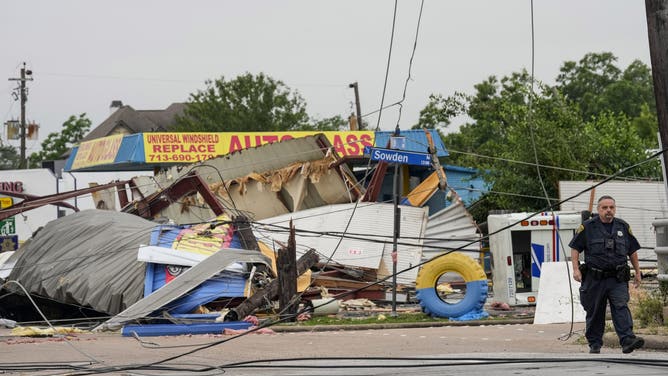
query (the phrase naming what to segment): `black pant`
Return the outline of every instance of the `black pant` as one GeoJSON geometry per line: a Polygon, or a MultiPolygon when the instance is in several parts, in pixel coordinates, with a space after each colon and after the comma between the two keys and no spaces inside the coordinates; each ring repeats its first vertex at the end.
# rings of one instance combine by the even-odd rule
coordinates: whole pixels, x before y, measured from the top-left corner
{"type": "Polygon", "coordinates": [[[580,290],[580,300],[583,307],[586,312],[586,330],[585,335],[590,346],[602,346],[602,339],[605,327],[606,306],[609,301],[612,319],[615,330],[619,338],[620,345],[622,345],[630,339],[634,338],[632,317],[628,305],[629,297],[628,282],[619,282],[616,277],[611,277],[600,279],[596,279],[588,275],[582,283],[580,290]]]}

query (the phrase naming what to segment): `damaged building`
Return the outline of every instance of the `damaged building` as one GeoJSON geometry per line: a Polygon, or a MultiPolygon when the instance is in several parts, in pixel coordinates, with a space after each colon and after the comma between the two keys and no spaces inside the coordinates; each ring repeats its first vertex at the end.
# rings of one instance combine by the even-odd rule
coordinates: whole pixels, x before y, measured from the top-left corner
{"type": "MultiPolygon", "coordinates": [[[[355,155],[347,155],[324,134],[313,134],[236,151],[194,163],[143,163],[126,156],[147,156],[146,142],[135,134],[109,143],[116,146],[117,155],[107,162],[107,168],[119,170],[152,169],[156,174],[136,176],[124,184],[103,190],[96,197],[104,203],[105,197],[118,197],[121,210],[85,210],[50,222],[1,265],[7,280],[18,281],[22,286],[5,287],[16,297],[23,290],[44,300],[74,307],[83,315],[111,317],[103,328],[114,328],[149,317],[160,318],[210,310],[232,312],[277,277],[276,254],[289,243],[292,227],[297,259],[314,255],[299,286],[299,293],[306,298],[322,298],[323,292],[383,300],[388,298],[388,278],[392,276],[393,226],[394,205],[369,195],[368,179],[357,179],[361,172],[349,161],[360,160],[364,144],[370,141],[359,134],[355,155]],[[185,285],[177,278],[186,273],[198,276],[185,285]],[[175,290],[169,292],[160,288],[168,285],[175,290]]],[[[441,232],[429,229],[429,205],[406,205],[400,211],[401,241],[396,245],[398,269],[406,271],[397,277],[397,284],[410,288],[415,282],[419,265],[424,259],[423,251],[425,234],[437,236],[441,232]]],[[[470,218],[460,216],[466,223],[458,233],[438,245],[444,249],[457,247],[466,242],[476,242],[476,229],[470,218]]],[[[99,166],[78,161],[76,149],[68,162],[70,169],[78,164],[79,171],[94,170],[99,166]]],[[[89,161],[95,159],[95,146],[85,147],[89,161]]],[[[455,203],[449,210],[461,214],[462,206],[455,203]]],[[[249,311],[273,308],[265,304],[252,307],[249,311]]],[[[5,311],[2,316],[11,316],[13,312],[5,311]]],[[[432,198],[433,191],[422,203],[432,198]]]]}

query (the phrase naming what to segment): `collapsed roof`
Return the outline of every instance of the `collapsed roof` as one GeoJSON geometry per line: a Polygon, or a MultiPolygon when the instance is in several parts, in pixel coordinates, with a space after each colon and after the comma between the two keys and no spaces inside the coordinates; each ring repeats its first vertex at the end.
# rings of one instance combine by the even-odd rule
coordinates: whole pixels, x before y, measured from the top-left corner
{"type": "MultiPolygon", "coordinates": [[[[145,197],[158,194],[164,189],[194,170],[206,182],[213,193],[231,211],[246,214],[256,220],[327,205],[355,202],[361,189],[352,172],[345,164],[332,167],[337,158],[335,154],[330,152],[331,144],[323,134],[317,135],[283,141],[240,151],[187,166],[176,166],[159,173],[154,177],[145,176],[136,178],[135,183],[145,197]]],[[[163,209],[160,215],[168,218],[177,223],[191,223],[204,221],[216,216],[200,197],[188,196],[163,209]]]]}

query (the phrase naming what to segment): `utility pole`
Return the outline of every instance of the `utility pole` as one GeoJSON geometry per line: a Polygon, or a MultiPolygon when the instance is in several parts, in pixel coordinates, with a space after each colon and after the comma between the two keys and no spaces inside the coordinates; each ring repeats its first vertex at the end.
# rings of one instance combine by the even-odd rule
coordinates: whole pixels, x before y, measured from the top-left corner
{"type": "Polygon", "coordinates": [[[363,126],[361,112],[361,108],[359,96],[358,84],[359,83],[356,82],[349,84],[349,88],[353,88],[354,90],[356,106],[357,126],[359,130],[363,130],[363,126]]]}
{"type": "Polygon", "coordinates": [[[19,95],[21,116],[20,123],[20,160],[19,169],[28,169],[28,164],[26,158],[26,130],[25,107],[27,100],[26,81],[32,81],[32,71],[26,69],[26,63],[24,62],[20,72],[22,77],[18,78],[9,78],[10,81],[19,81],[19,95]]]}
{"type": "MultiPolygon", "coordinates": [[[[658,122],[660,140],[660,144],[662,148],[668,147],[668,42],[668,0],[645,0],[646,14],[651,63],[658,122]]],[[[664,172],[664,176],[668,176],[666,165],[666,152],[662,156],[664,172]]],[[[668,182],[664,181],[664,185],[668,182]]]]}

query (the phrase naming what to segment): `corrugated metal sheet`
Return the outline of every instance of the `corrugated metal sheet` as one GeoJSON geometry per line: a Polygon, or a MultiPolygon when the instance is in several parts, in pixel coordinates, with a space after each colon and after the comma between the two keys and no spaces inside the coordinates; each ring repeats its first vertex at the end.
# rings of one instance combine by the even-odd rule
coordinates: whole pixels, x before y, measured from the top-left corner
{"type": "MultiPolygon", "coordinates": [[[[649,263],[641,263],[644,267],[656,263],[656,254],[653,250],[656,246],[656,237],[652,223],[657,219],[668,217],[668,206],[665,187],[663,182],[631,182],[609,181],[595,188],[595,197],[592,211],[596,213],[596,202],[601,195],[610,195],[615,199],[617,208],[616,216],[628,222],[643,248],[639,252],[639,259],[644,260],[654,260],[649,263]]],[[[588,210],[590,192],[578,194],[598,182],[588,181],[559,181],[559,197],[561,201],[577,194],[575,198],[561,205],[561,210],[573,210],[577,211],[588,210]]]]}
{"type": "Polygon", "coordinates": [[[468,255],[474,258],[479,258],[480,244],[480,235],[477,231],[477,225],[459,197],[455,197],[451,205],[430,216],[428,222],[425,237],[423,252],[423,260],[428,260],[447,251],[456,249],[461,252],[467,252],[468,255]]]}
{"type": "Polygon", "coordinates": [[[142,244],[148,244],[151,232],[156,224],[134,215],[110,211],[92,210],[85,210],[51,221],[28,243],[20,249],[17,263],[8,278],[20,282],[28,292],[64,303],[90,307],[95,310],[111,314],[119,313],[142,298],[144,281],[145,264],[136,260],[137,248],[142,244]]]}
{"type": "MultiPolygon", "coordinates": [[[[321,263],[331,258],[332,262],[350,266],[377,269],[380,278],[391,275],[392,267],[391,253],[393,247],[394,205],[382,203],[361,203],[356,205],[352,203],[319,207],[263,220],[255,230],[258,239],[272,245],[272,240],[287,244],[288,232],[283,232],[275,226],[288,227],[291,218],[297,231],[296,241],[299,255],[312,248],[319,252],[321,263]],[[346,237],[342,239],[339,234],[346,232],[346,237]],[[326,231],[331,235],[320,235],[326,231]]],[[[398,244],[398,255],[397,270],[403,270],[418,264],[421,259],[421,249],[427,218],[427,208],[420,208],[401,206],[401,222],[399,243],[409,243],[405,245],[398,244]]],[[[397,281],[404,284],[414,284],[417,273],[417,267],[398,276],[397,281]]]]}
{"type": "MultiPolygon", "coordinates": [[[[449,187],[456,191],[465,205],[469,205],[480,197],[484,193],[488,190],[483,178],[474,176],[479,172],[475,169],[451,165],[443,165],[445,170],[449,187]]],[[[453,205],[447,202],[446,201],[446,206],[453,205]]]]}

